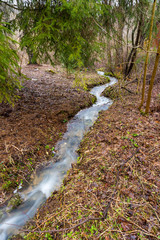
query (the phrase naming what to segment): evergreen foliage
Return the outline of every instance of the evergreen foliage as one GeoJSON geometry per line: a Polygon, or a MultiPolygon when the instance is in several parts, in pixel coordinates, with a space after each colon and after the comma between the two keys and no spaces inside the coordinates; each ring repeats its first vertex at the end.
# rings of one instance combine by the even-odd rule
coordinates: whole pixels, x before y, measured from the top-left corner
{"type": "MultiPolygon", "coordinates": [[[[138,0],[136,1],[130,0],[45,0],[5,0],[0,2],[0,10],[5,9],[5,16],[14,10],[15,20],[7,20],[12,22],[12,29],[16,29],[20,31],[20,45],[22,49],[26,49],[27,53],[31,57],[29,62],[34,64],[38,60],[42,62],[50,60],[53,65],[57,61],[63,64],[68,71],[75,68],[87,67],[93,65],[100,50],[104,50],[104,55],[107,54],[107,64],[111,66],[109,70],[113,70],[116,66],[120,67],[126,79],[130,74],[136,61],[137,54],[137,50],[143,43],[147,36],[150,23],[149,18],[146,17],[146,13],[149,14],[151,10],[149,0],[138,0]],[[100,40],[101,32],[106,33],[100,40]],[[107,44],[107,49],[104,48],[107,44]]],[[[8,91],[7,99],[14,89],[20,86],[18,82],[14,68],[17,68],[17,63],[18,59],[17,55],[11,46],[15,42],[5,34],[10,34],[9,27],[4,27],[4,24],[1,24],[1,44],[3,52],[3,61],[7,63],[3,67],[3,74],[6,72],[5,78],[11,83],[13,79],[12,87],[7,88],[2,92],[8,91]],[[10,53],[10,60],[5,57],[6,53],[10,53]],[[4,48],[4,41],[6,43],[4,48]]],[[[157,6],[156,16],[159,16],[159,9],[157,6]]],[[[1,101],[5,98],[2,96],[1,101]]],[[[2,61],[2,53],[1,55],[1,63],[2,61]]]]}
{"type": "Polygon", "coordinates": [[[76,67],[89,66],[93,64],[95,59],[95,52],[98,51],[99,47],[96,41],[97,34],[98,32],[92,19],[90,14],[95,14],[93,1],[80,0],[72,1],[63,0],[55,1],[46,0],[41,2],[37,1],[31,1],[29,5],[24,8],[17,16],[17,21],[20,27],[24,34],[21,40],[21,44],[22,48],[26,47],[28,46],[31,50],[36,58],[48,60],[49,59],[53,65],[55,59],[59,61],[69,70],[70,70],[76,67]]]}
{"type": "Polygon", "coordinates": [[[18,79],[18,61],[19,59],[15,49],[14,50],[13,46],[16,42],[10,37],[12,33],[8,28],[4,26],[7,23],[2,22],[2,14],[0,17],[0,103],[3,101],[12,104],[17,97],[16,93],[16,89],[20,89],[21,87],[20,81],[18,79]]]}

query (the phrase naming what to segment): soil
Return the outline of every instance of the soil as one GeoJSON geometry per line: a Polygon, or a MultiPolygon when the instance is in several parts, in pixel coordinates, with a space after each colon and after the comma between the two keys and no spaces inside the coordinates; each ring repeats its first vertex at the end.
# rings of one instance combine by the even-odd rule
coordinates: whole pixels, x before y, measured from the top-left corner
{"type": "MultiPolygon", "coordinates": [[[[93,240],[97,239],[108,240],[118,239],[135,240],[146,239],[154,240],[160,238],[159,218],[160,214],[160,152],[160,121],[159,100],[160,86],[158,78],[160,73],[158,72],[153,92],[151,107],[152,112],[148,115],[144,115],[143,109],[139,112],[138,107],[140,100],[140,94],[135,94],[137,89],[137,82],[126,86],[131,91],[122,91],[121,95],[107,111],[103,111],[94,125],[82,141],[79,151],[79,158],[77,163],[73,165],[65,178],[59,191],[54,193],[38,211],[34,219],[28,223],[20,233],[20,234],[11,238],[16,240],[25,239],[31,240],[42,239],[53,239],[62,240],[75,239],[77,240],[82,239],[93,240]]],[[[35,106],[34,113],[39,106],[49,105],[42,111],[49,112],[51,106],[52,106],[54,118],[44,119],[45,113],[37,122],[44,121],[43,127],[40,131],[44,131],[47,136],[40,139],[44,145],[37,152],[41,151],[40,157],[47,156],[45,146],[49,144],[46,140],[48,136],[56,137],[50,146],[54,146],[53,142],[57,141],[59,137],[57,133],[65,131],[66,125],[63,115],[54,113],[59,105],[54,108],[54,104],[50,106],[52,94],[45,93],[43,98],[48,104],[43,104],[44,100],[35,106]],[[55,133],[45,130],[54,125],[55,133]]],[[[83,100],[80,93],[76,90],[70,91],[70,98],[65,91],[65,87],[72,90],[72,79],[64,81],[64,91],[68,98],[65,98],[65,104],[67,100],[75,106],[75,99],[79,98],[76,104],[82,104],[86,98],[88,104],[88,93],[84,93],[83,100]]],[[[54,87],[62,93],[63,86],[59,80],[54,87]]],[[[37,145],[37,140],[33,140],[37,135],[30,132],[31,138],[37,145]]],[[[41,85],[41,87],[42,94],[45,87],[41,85]]],[[[26,149],[20,145],[19,150],[26,149]]],[[[37,96],[33,99],[36,103],[37,96]]],[[[8,117],[3,117],[7,122],[8,117]]],[[[17,150],[17,156],[21,152],[17,150]]],[[[32,80],[33,86],[36,82],[32,80]]],[[[48,86],[47,91],[52,87],[48,86]]],[[[38,85],[36,85],[36,90],[38,89],[38,85]]],[[[64,101],[58,103],[64,104],[64,101]]],[[[22,129],[21,134],[25,132],[22,129]]],[[[15,137],[14,141],[13,145],[15,146],[15,137]]],[[[31,142],[27,140],[26,144],[31,142]]],[[[34,142],[31,143],[33,148],[34,142]]],[[[38,153],[33,152],[38,156],[38,153]]]]}
{"type": "MultiPolygon", "coordinates": [[[[108,240],[119,239],[134,240],[147,239],[154,240],[160,237],[159,221],[160,211],[159,199],[160,193],[160,129],[159,94],[160,88],[159,81],[154,85],[152,107],[152,113],[145,115],[137,109],[140,101],[140,95],[132,94],[127,91],[106,111],[102,112],[94,125],[90,131],[84,138],[81,144],[79,151],[80,156],[78,162],[74,164],[66,177],[60,190],[54,193],[40,209],[33,220],[23,229],[21,234],[11,239],[44,239],[55,239],[59,240],[64,239],[85,239],[89,240],[96,239],[108,240]]],[[[126,86],[132,92],[136,92],[137,83],[126,86]]]]}
{"type": "MultiPolygon", "coordinates": [[[[26,185],[28,182],[32,173],[37,169],[41,167],[49,161],[52,155],[52,152],[56,143],[62,136],[66,129],[67,121],[77,113],[81,109],[87,107],[93,103],[94,97],[87,92],[77,88],[73,87],[74,75],[70,75],[67,79],[66,73],[61,67],[57,66],[53,68],[48,65],[27,65],[22,67],[22,72],[27,78],[23,84],[23,88],[19,93],[20,99],[15,104],[14,108],[6,104],[0,104],[0,157],[1,161],[0,166],[0,205],[3,206],[12,195],[16,187],[22,185],[20,184],[26,185]]],[[[92,79],[96,80],[100,78],[94,71],[92,74],[88,72],[88,79],[92,79]]]]}

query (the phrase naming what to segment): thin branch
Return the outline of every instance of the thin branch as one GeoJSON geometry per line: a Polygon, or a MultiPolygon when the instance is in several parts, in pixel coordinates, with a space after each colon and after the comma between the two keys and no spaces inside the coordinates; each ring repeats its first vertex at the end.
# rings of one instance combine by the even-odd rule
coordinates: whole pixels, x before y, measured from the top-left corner
{"type": "Polygon", "coordinates": [[[58,229],[57,229],[42,231],[28,230],[24,229],[20,230],[21,232],[25,232],[40,233],[50,233],[63,232],[74,229],[80,226],[89,221],[99,220],[103,220],[104,218],[105,217],[95,218],[89,217],[91,218],[88,218],[74,226],[68,228],[58,229]]]}
{"type": "Polygon", "coordinates": [[[124,85],[124,87],[128,85],[138,81],[138,79],[137,78],[133,80],[128,82],[124,85]]]}
{"type": "Polygon", "coordinates": [[[13,5],[1,0],[0,1],[0,3],[2,3],[16,10],[22,11],[28,8],[29,8],[30,11],[39,11],[43,9],[43,7],[41,8],[33,8],[28,6],[24,6],[24,8],[20,8],[16,5],[13,5]]]}
{"type": "MultiPolygon", "coordinates": [[[[81,222],[80,222],[74,226],[67,228],[57,229],[41,231],[25,229],[19,230],[19,231],[23,232],[40,233],[52,233],[63,232],[71,230],[76,228],[80,226],[89,221],[102,220],[106,219],[106,218],[108,215],[109,207],[110,209],[111,202],[117,191],[117,190],[115,187],[115,189],[111,195],[108,199],[110,199],[107,205],[104,210],[103,215],[104,216],[96,218],[90,217],[86,219],[81,222]]],[[[118,170],[117,176],[116,179],[116,186],[117,187],[119,180],[120,176],[120,172],[122,171],[124,166],[139,152],[139,149],[138,149],[132,154],[133,155],[125,160],[123,164],[121,164],[118,170]]]]}
{"type": "MultiPolygon", "coordinates": [[[[117,39],[113,39],[120,44],[123,44],[121,45],[126,46],[130,48],[138,49],[138,48],[143,50],[144,51],[150,53],[158,53],[155,51],[148,51],[144,49],[141,45],[139,45],[135,47],[125,43],[124,44],[118,40],[117,39]]],[[[110,38],[114,38],[99,24],[93,17],[92,15],[92,18],[95,23],[102,31],[103,33],[104,31],[104,34],[109,36],[110,38]]]]}
{"type": "Polygon", "coordinates": [[[130,93],[135,95],[135,93],[134,92],[130,90],[125,87],[122,86],[121,88],[129,92],[130,93]]]}
{"type": "MultiPolygon", "coordinates": [[[[92,18],[95,23],[102,31],[103,32],[111,38],[113,37],[99,24],[93,17],[92,15],[92,18]]],[[[123,45],[127,46],[131,48],[140,48],[141,46],[140,45],[135,47],[127,44],[124,44],[123,45]]],[[[115,39],[114,40],[120,44],[123,44],[120,42],[119,40],[115,39]]]]}
{"type": "Polygon", "coordinates": [[[12,5],[8,3],[1,0],[0,3],[2,3],[16,10],[22,11],[23,10],[25,9],[18,8],[16,5],[12,5]]]}

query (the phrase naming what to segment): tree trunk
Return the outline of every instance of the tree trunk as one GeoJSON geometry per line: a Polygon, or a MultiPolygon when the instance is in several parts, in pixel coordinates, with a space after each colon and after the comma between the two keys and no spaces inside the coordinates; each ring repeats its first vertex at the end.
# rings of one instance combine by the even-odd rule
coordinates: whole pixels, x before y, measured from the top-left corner
{"type": "Polygon", "coordinates": [[[141,41],[141,34],[143,19],[143,14],[141,14],[138,25],[137,33],[136,38],[136,40],[134,40],[135,30],[136,32],[136,26],[133,30],[132,35],[132,43],[133,47],[128,57],[126,66],[125,71],[125,78],[130,75],[131,72],[135,63],[135,61],[137,54],[137,48],[141,41]]]}
{"type": "Polygon", "coordinates": [[[37,64],[37,61],[32,51],[27,47],[27,51],[29,62],[29,64],[37,64]]]}
{"type": "Polygon", "coordinates": [[[143,106],[145,93],[146,77],[147,72],[147,68],[149,56],[150,45],[151,43],[152,34],[153,24],[155,12],[156,4],[156,0],[154,0],[152,10],[151,22],[149,36],[148,44],[147,48],[146,61],[145,59],[144,74],[143,80],[142,95],[141,102],[139,108],[140,110],[142,106],[143,106]]]}
{"type": "Polygon", "coordinates": [[[116,53],[116,58],[115,65],[117,66],[121,66],[119,65],[123,64],[123,36],[124,26],[125,18],[123,12],[123,10],[120,6],[119,11],[120,11],[122,16],[121,17],[118,21],[118,26],[117,31],[118,29],[117,33],[118,31],[118,38],[119,42],[116,43],[116,49],[115,47],[116,53]]]}
{"type": "Polygon", "coordinates": [[[108,70],[110,71],[114,70],[112,69],[113,67],[112,60],[111,47],[110,40],[111,39],[107,38],[107,62],[108,70]]]}
{"type": "Polygon", "coordinates": [[[148,96],[147,100],[145,113],[148,113],[149,111],[150,104],[152,91],[153,87],[154,81],[156,74],[157,69],[159,60],[160,58],[160,39],[159,41],[159,45],[157,51],[155,63],[152,75],[150,82],[150,84],[148,92],[148,96]]]}

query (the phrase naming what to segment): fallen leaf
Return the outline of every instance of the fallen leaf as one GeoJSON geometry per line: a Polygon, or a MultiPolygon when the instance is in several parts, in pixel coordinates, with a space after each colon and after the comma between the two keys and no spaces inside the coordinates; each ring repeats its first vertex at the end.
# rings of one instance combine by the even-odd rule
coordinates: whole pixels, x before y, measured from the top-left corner
{"type": "Polygon", "coordinates": [[[132,224],[131,224],[127,222],[123,222],[122,221],[121,226],[124,231],[131,231],[132,229],[132,224]]]}

